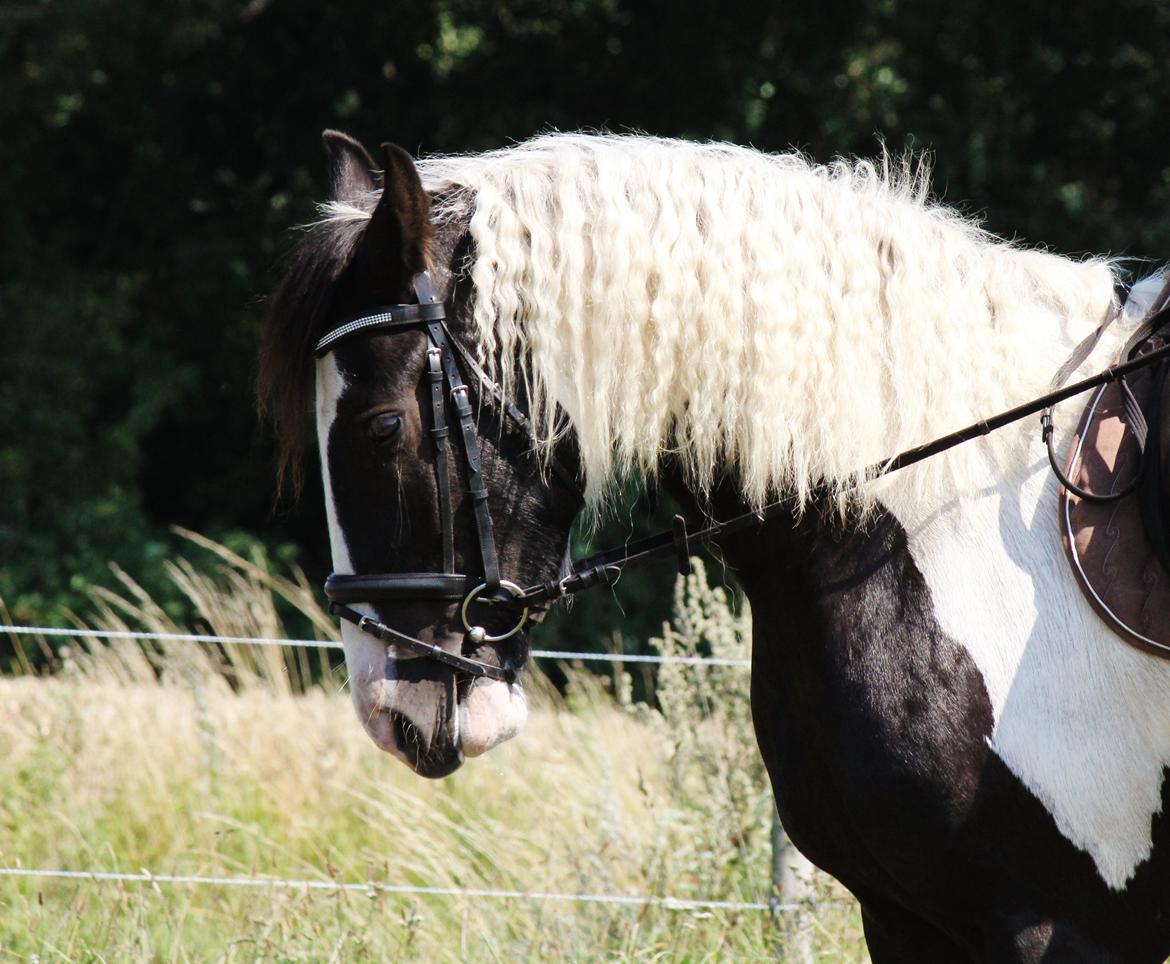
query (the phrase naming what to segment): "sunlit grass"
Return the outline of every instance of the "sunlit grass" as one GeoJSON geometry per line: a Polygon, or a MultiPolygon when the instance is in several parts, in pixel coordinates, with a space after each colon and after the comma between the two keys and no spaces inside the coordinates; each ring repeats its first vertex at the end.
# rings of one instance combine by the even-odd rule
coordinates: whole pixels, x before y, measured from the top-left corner
{"type": "MultiPolygon", "coordinates": [[[[630,705],[593,676],[574,671],[567,702],[536,674],[529,685],[535,710],[526,732],[440,782],[423,781],[375,749],[362,732],[340,683],[287,651],[223,650],[178,643],[161,646],[91,640],[60,652],[53,676],[0,678],[0,864],[15,866],[212,876],[252,876],[429,886],[760,901],[770,894],[769,799],[742,722],[746,717],[746,674],[670,679],[662,713],[630,705]],[[719,700],[684,699],[682,683],[719,700]],[[727,688],[743,687],[730,712],[727,688]]],[[[16,959],[61,960],[753,960],[776,959],[783,935],[767,912],[674,910],[532,900],[0,878],[0,945],[16,959]]],[[[279,582],[260,560],[234,559],[222,549],[223,571],[209,574],[181,561],[173,570],[213,631],[232,635],[282,635],[272,597],[298,594],[297,577],[279,582]]],[[[818,960],[864,960],[856,910],[822,879],[814,932],[818,960]]],[[[177,631],[126,579],[122,595],[105,593],[96,623],[177,631]]],[[[683,626],[660,645],[683,649],[697,637],[687,619],[721,620],[717,599],[699,600],[686,617],[685,602],[700,590],[681,595],[683,626]]],[[[743,642],[724,626],[726,645],[743,642]]],[[[296,604],[316,607],[311,591],[296,604]]]]}

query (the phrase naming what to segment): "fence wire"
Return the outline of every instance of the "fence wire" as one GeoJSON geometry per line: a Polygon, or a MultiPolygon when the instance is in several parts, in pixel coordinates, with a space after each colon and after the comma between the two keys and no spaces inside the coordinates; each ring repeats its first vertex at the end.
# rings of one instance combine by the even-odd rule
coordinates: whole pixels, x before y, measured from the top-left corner
{"type": "Polygon", "coordinates": [[[34,868],[0,867],[0,877],[80,880],[92,882],[117,882],[159,885],[215,886],[364,893],[371,896],[382,893],[396,895],[431,896],[603,904],[642,907],[654,907],[683,911],[753,911],[792,912],[810,909],[806,905],[757,902],[687,899],[665,896],[572,893],[386,884],[378,881],[350,882],[327,880],[157,874],[144,870],[134,873],[34,868]]]}
{"type": "MultiPolygon", "coordinates": [[[[49,637],[116,639],[130,639],[146,641],[186,641],[196,643],[341,649],[340,641],[257,637],[238,637],[188,633],[161,633],[132,631],[14,625],[0,625],[0,633],[49,637]]],[[[597,661],[601,662],[750,667],[750,659],[663,655],[559,651],[533,649],[529,653],[532,658],[568,661],[597,661]]]]}
{"type": "MultiPolygon", "coordinates": [[[[683,911],[750,911],[795,912],[809,909],[805,904],[686,899],[667,896],[596,894],[400,885],[372,881],[363,883],[321,880],[157,874],[145,870],[136,873],[38,868],[0,867],[0,877],[81,880],[93,882],[117,882],[156,885],[241,887],[405,895],[586,903],[660,908],[683,911]]],[[[341,649],[340,641],[182,633],[170,633],[0,624],[0,633],[46,637],[124,639],[146,641],[341,649]]],[[[539,650],[530,650],[531,657],[551,660],[750,667],[749,659],[539,650]]]]}

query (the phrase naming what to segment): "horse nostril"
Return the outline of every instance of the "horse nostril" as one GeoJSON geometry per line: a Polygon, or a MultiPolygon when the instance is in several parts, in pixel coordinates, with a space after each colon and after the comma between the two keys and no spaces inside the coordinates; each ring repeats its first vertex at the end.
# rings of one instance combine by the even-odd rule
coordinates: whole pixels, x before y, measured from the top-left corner
{"type": "Polygon", "coordinates": [[[403,714],[390,709],[388,713],[393,733],[399,750],[403,754],[408,765],[419,775],[430,778],[439,778],[449,775],[462,765],[464,757],[461,749],[442,740],[429,744],[417,725],[403,714]]]}
{"type": "Polygon", "coordinates": [[[392,730],[396,740],[398,748],[416,765],[426,753],[427,747],[418,730],[417,726],[411,722],[409,718],[398,712],[391,710],[389,714],[392,730]]]}

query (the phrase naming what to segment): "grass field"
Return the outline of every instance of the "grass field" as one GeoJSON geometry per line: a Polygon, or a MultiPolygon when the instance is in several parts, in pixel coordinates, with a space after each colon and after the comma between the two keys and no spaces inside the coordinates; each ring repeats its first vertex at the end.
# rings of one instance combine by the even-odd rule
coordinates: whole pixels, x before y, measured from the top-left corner
{"type": "MultiPolygon", "coordinates": [[[[250,876],[430,886],[758,901],[770,894],[769,797],[751,740],[744,671],[676,669],[659,679],[661,710],[638,705],[587,672],[573,672],[567,695],[559,695],[536,673],[529,684],[533,716],[526,733],[440,782],[423,781],[375,749],[361,732],[346,695],[333,677],[314,685],[306,653],[208,650],[184,643],[146,650],[137,643],[88,643],[61,652],[53,676],[18,675],[0,679],[0,865],[209,876],[250,876]]],[[[286,960],[765,960],[784,955],[785,933],[766,911],[690,911],[549,901],[194,885],[0,878],[0,943],[8,959],[121,961],[286,960]]],[[[278,630],[263,607],[296,592],[297,580],[281,583],[257,563],[225,556],[224,570],[193,585],[219,634],[278,630]]],[[[658,645],[669,651],[743,647],[743,633],[717,592],[695,579],[679,589],[679,620],[658,645]]],[[[865,961],[857,911],[826,878],[817,882],[812,929],[815,958],[827,961],[865,961]]],[[[99,621],[175,630],[130,589],[123,597],[107,596],[99,621]]]]}

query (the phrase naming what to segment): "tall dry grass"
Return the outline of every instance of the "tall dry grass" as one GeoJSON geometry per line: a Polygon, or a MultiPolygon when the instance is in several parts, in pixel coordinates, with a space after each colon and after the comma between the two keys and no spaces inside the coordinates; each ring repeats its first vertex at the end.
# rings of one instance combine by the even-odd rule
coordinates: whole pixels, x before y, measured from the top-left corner
{"type": "MultiPolygon", "coordinates": [[[[660,710],[633,703],[620,675],[616,687],[573,667],[564,698],[535,670],[528,683],[534,710],[526,733],[440,782],[424,782],[375,749],[364,737],[326,652],[89,639],[58,650],[55,674],[0,678],[0,864],[15,866],[221,876],[255,876],[532,891],[633,894],[757,902],[769,895],[768,794],[750,731],[745,670],[664,668],[659,683],[660,710]]],[[[17,960],[640,960],[773,959],[784,952],[780,931],[764,912],[690,911],[542,901],[0,878],[0,947],[17,960]]],[[[277,600],[304,613],[323,639],[336,631],[301,574],[277,575],[262,557],[247,559],[191,534],[218,561],[210,570],[179,559],[168,570],[212,633],[284,636],[277,600]]],[[[677,617],[655,644],[664,652],[745,653],[746,623],[698,570],[676,593],[677,617]]],[[[92,628],[183,631],[123,573],[120,589],[98,594],[92,628]]],[[[864,954],[853,908],[824,901],[816,913],[817,954],[821,960],[860,960],[864,954]]]]}

